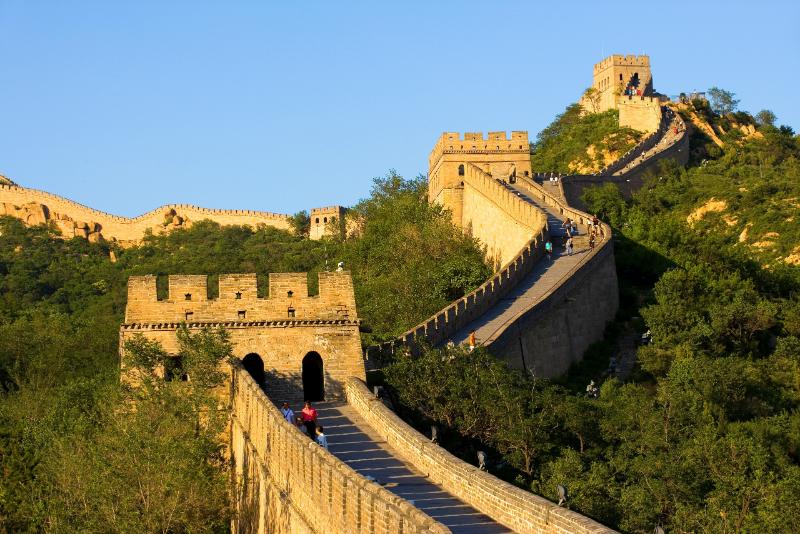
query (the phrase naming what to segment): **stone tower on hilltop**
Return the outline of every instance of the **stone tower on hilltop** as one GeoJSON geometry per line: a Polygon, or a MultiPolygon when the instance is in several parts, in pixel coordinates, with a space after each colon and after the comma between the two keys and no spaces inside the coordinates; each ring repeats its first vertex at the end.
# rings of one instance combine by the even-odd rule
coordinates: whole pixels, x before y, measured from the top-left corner
{"type": "Polygon", "coordinates": [[[619,109],[619,124],[623,127],[629,127],[646,132],[652,132],[658,129],[661,117],[660,102],[654,90],[649,55],[611,55],[594,65],[592,88],[594,92],[593,96],[584,95],[580,102],[586,112],[597,113],[613,109],[619,109]]]}

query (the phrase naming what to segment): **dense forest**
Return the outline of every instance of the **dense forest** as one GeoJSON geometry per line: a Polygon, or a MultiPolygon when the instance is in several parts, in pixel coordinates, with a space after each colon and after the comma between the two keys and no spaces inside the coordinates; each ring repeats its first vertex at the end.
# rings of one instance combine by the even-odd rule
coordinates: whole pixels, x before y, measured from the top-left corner
{"type": "MultiPolygon", "coordinates": [[[[27,228],[15,218],[0,218],[0,471],[0,532],[222,532],[230,529],[225,467],[218,440],[219,420],[195,425],[198,407],[209,402],[209,387],[197,388],[197,380],[130,390],[119,384],[118,329],[123,319],[128,275],[159,274],[159,293],[166,295],[165,276],[171,273],[209,273],[209,294],[213,297],[218,273],[257,272],[264,297],[268,272],[309,272],[310,291],[316,291],[316,272],[343,261],[353,274],[360,314],[371,333],[364,340],[391,338],[483,282],[490,274],[477,243],[453,227],[448,214],[427,203],[425,179],[405,180],[393,173],[376,180],[371,195],[352,209],[361,226],[355,237],[317,241],[272,228],[224,227],[200,221],[188,229],[146,238],[140,246],[122,250],[108,243],[90,243],[83,239],[61,240],[52,227],[27,228]],[[144,409],[128,410],[132,400],[144,409]]],[[[221,362],[226,356],[225,333],[206,332],[182,339],[184,360],[207,370],[209,358],[221,362]]],[[[160,348],[143,344],[131,348],[145,371],[164,361],[160,348]]]]}
{"type": "MultiPolygon", "coordinates": [[[[796,257],[799,250],[800,144],[792,129],[761,121],[756,135],[742,135],[739,130],[728,131],[721,148],[700,132],[694,135],[695,159],[686,170],[666,163],[631,200],[624,199],[613,184],[586,191],[584,201],[614,227],[616,260],[621,292],[621,310],[602,341],[591,348],[582,363],[560,380],[547,382],[509,371],[481,350],[470,354],[432,350],[418,358],[397,361],[384,372],[408,418],[425,431],[432,422],[451,432],[442,442],[474,464],[476,446],[489,447],[491,472],[557,501],[557,484],[568,487],[570,507],[626,532],[651,532],[659,524],[669,532],[795,532],[800,516],[800,350],[800,269],[796,257]],[[636,368],[622,381],[612,376],[611,357],[617,358],[622,338],[631,331],[651,342],[638,347],[636,368]],[[590,379],[601,385],[598,397],[587,396],[585,387],[590,379]],[[710,199],[725,200],[715,210],[706,210],[710,199]]],[[[714,123],[759,122],[752,117],[716,116],[703,101],[697,103],[714,123]]]]}

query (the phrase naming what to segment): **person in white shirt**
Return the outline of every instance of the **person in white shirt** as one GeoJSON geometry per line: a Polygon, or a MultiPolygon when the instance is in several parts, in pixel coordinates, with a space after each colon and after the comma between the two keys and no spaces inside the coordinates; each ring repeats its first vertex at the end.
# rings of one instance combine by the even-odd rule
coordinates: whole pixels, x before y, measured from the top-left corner
{"type": "Polygon", "coordinates": [[[316,442],[326,450],[328,450],[328,444],[327,439],[324,433],[322,425],[318,425],[316,428],[316,442]]]}
{"type": "Polygon", "coordinates": [[[287,402],[284,402],[281,409],[284,419],[292,425],[296,424],[295,415],[293,411],[287,402]]]}

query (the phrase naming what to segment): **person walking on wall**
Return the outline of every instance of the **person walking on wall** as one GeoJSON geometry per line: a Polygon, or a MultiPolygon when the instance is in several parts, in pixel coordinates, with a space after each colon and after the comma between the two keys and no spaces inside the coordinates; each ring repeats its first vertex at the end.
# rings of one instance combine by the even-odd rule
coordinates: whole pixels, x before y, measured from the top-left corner
{"type": "Polygon", "coordinates": [[[301,417],[307,433],[311,440],[316,440],[316,425],[318,416],[316,409],[313,408],[310,401],[305,401],[305,405],[301,413],[301,417]]]}
{"type": "Polygon", "coordinates": [[[568,237],[567,241],[566,242],[566,246],[567,256],[571,256],[573,252],[573,241],[572,237],[568,237]]]}
{"type": "Polygon", "coordinates": [[[281,411],[285,420],[294,426],[296,424],[296,420],[295,415],[293,411],[287,402],[284,402],[282,406],[281,411]]]}
{"type": "Polygon", "coordinates": [[[326,436],[325,436],[323,427],[324,426],[320,425],[316,427],[316,442],[327,451],[328,450],[328,444],[326,436]]]}
{"type": "Polygon", "coordinates": [[[476,337],[475,332],[474,330],[470,332],[468,339],[468,343],[469,351],[471,352],[475,349],[476,345],[476,337]]]}
{"type": "Polygon", "coordinates": [[[550,239],[549,238],[545,244],[545,252],[549,261],[552,259],[552,251],[553,247],[552,243],[550,239]]]}

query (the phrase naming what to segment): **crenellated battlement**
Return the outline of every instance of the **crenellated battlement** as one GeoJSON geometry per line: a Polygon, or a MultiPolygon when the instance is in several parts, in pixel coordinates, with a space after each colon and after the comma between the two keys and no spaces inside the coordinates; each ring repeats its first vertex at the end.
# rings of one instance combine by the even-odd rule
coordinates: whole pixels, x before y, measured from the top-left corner
{"type": "Polygon", "coordinates": [[[610,55],[594,65],[594,74],[598,74],[604,70],[614,66],[640,66],[649,68],[650,64],[650,60],[648,55],[610,55]]]}
{"type": "Polygon", "coordinates": [[[476,154],[525,153],[530,151],[528,131],[512,131],[510,137],[505,130],[497,132],[489,132],[486,138],[482,132],[467,132],[463,134],[456,132],[444,132],[439,138],[429,156],[429,164],[432,168],[436,162],[444,154],[476,154]]]}
{"type": "Polygon", "coordinates": [[[218,285],[218,298],[208,299],[208,280],[206,275],[168,275],[168,296],[163,300],[158,300],[156,275],[131,276],[128,283],[128,299],[125,324],[176,323],[242,323],[280,321],[336,320],[356,324],[358,320],[352,280],[348,272],[319,272],[319,295],[308,295],[308,273],[270,273],[268,285],[269,295],[264,298],[258,297],[258,284],[256,274],[220,274],[218,285]]]}

